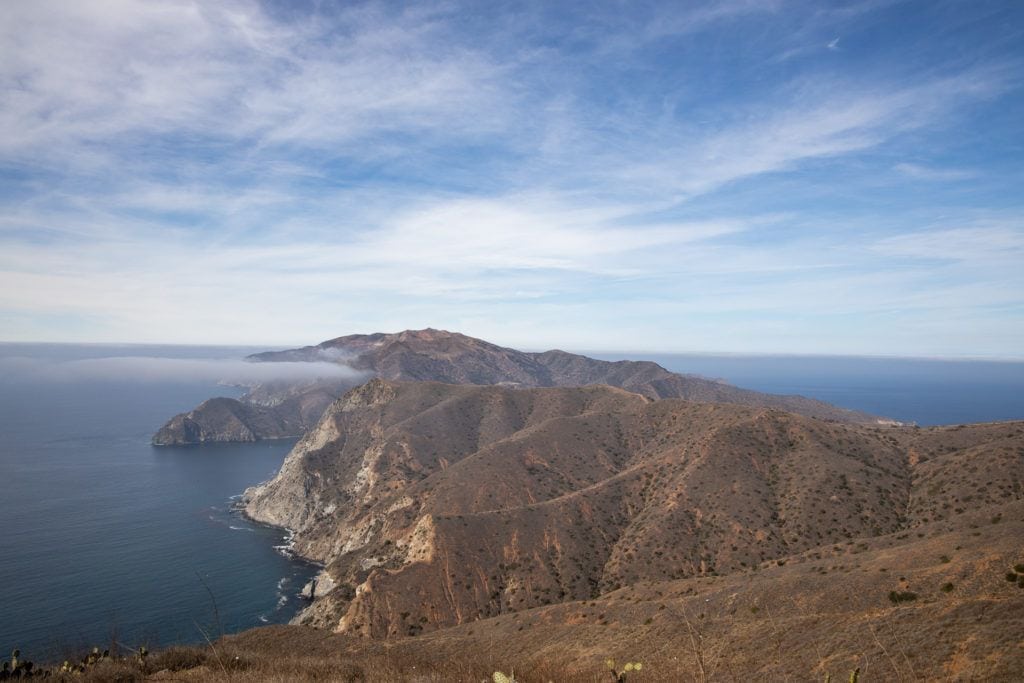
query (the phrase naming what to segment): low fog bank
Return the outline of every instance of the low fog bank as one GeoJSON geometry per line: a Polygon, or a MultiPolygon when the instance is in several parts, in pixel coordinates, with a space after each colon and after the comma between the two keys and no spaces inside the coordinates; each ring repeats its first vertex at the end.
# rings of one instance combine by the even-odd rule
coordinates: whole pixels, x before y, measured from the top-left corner
{"type": "Polygon", "coordinates": [[[321,379],[360,379],[366,374],[340,364],[329,362],[264,362],[256,363],[238,359],[212,359],[145,357],[107,357],[62,361],[25,357],[0,358],[0,382],[14,383],[37,382],[76,382],[99,381],[154,383],[219,383],[249,385],[258,383],[288,381],[300,382],[321,379]]]}
{"type": "Polygon", "coordinates": [[[340,363],[344,363],[357,357],[357,354],[338,348],[328,347],[330,348],[316,348],[315,357],[321,362],[340,363]]]}

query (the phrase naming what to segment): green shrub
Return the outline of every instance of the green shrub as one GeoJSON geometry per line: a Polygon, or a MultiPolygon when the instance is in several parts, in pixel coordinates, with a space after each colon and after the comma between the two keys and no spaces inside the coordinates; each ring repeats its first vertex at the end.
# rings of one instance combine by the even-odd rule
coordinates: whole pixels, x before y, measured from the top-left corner
{"type": "Polygon", "coordinates": [[[948,593],[952,592],[955,588],[954,583],[950,583],[946,582],[948,583],[943,584],[941,588],[942,591],[948,593]]]}
{"type": "Polygon", "coordinates": [[[617,682],[622,683],[626,681],[627,674],[631,672],[638,672],[642,670],[643,666],[641,662],[627,662],[620,671],[617,670],[615,662],[613,659],[607,659],[605,663],[610,672],[617,682]]]}

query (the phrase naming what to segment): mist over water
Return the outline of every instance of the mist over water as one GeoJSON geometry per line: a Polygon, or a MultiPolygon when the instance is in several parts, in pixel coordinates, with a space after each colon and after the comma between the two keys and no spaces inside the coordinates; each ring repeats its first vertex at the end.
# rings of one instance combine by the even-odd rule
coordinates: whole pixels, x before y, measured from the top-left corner
{"type": "Polygon", "coordinates": [[[232,350],[221,347],[100,347],[89,347],[52,345],[39,353],[34,352],[33,347],[20,344],[0,344],[0,380],[9,383],[54,382],[66,383],[85,382],[117,382],[195,384],[200,383],[243,384],[278,381],[300,381],[339,378],[357,378],[360,373],[336,362],[341,358],[327,358],[322,362],[250,362],[242,359],[256,349],[237,348],[235,357],[160,356],[147,354],[176,353],[194,354],[200,349],[205,353],[223,354],[232,350]],[[80,357],[82,350],[91,349],[97,353],[114,354],[97,357],[80,357]],[[124,353],[131,349],[135,354],[124,353]]]}

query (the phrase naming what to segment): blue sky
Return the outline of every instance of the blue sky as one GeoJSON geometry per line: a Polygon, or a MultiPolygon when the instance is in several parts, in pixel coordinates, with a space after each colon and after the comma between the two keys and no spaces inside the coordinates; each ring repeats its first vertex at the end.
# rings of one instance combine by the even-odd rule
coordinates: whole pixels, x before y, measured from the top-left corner
{"type": "Polygon", "coordinates": [[[303,344],[349,333],[440,326],[523,348],[1024,357],[1024,2],[728,0],[716,3],[301,3],[12,0],[0,8],[0,340],[303,344]]]}

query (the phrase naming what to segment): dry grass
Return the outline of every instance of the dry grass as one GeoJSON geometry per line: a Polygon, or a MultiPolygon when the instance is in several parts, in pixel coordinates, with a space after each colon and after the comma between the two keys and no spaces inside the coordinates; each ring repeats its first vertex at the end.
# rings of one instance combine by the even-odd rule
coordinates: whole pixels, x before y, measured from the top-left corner
{"type": "MultiPolygon", "coordinates": [[[[928,429],[880,428],[837,424],[774,411],[672,400],[653,401],[612,387],[516,390],[500,387],[375,381],[351,392],[291,454],[279,477],[250,496],[248,511],[261,520],[294,528],[298,552],[324,563],[340,589],[320,597],[304,615],[307,624],[378,638],[402,638],[549,605],[594,599],[628,585],[759,572],[807,553],[819,555],[821,573],[833,571],[823,558],[844,555],[843,565],[882,538],[908,543],[937,523],[962,531],[967,524],[992,526],[1003,504],[1023,499],[1024,423],[1011,423],[928,429]],[[985,519],[965,522],[978,508],[993,510],[985,519]]],[[[882,594],[918,592],[892,584],[882,594]]]]}

